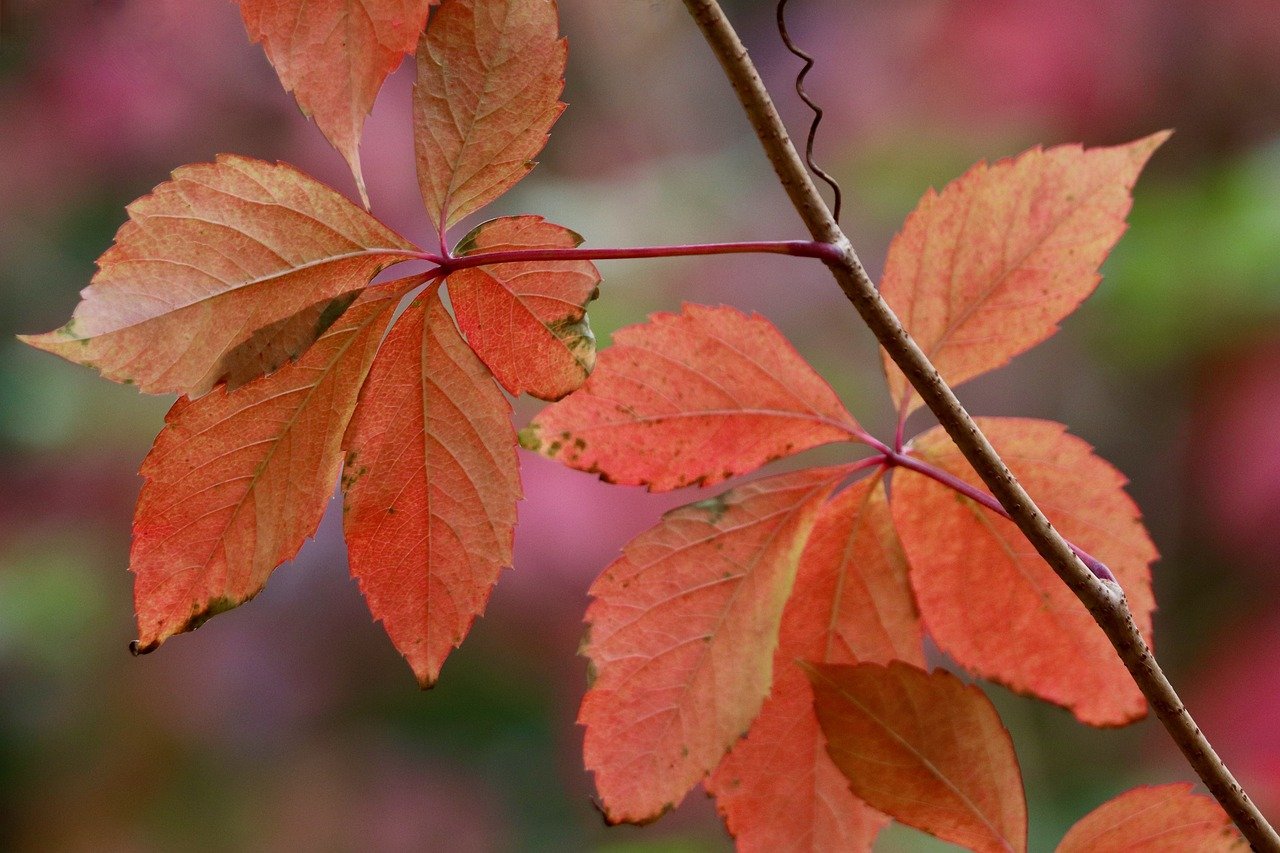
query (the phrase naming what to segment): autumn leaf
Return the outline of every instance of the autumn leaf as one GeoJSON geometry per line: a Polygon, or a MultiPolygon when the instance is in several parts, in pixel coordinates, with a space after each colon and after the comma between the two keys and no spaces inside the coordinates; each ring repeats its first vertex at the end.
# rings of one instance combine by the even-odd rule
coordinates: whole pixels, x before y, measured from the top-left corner
{"type": "Polygon", "coordinates": [[[134,384],[147,393],[177,392],[197,398],[226,376],[240,384],[302,354],[336,317],[336,312],[381,269],[412,256],[413,246],[337,193],[287,165],[222,154],[215,163],[181,167],[168,181],[128,207],[130,220],[119,229],[113,246],[98,259],[99,269],[66,326],[47,334],[21,337],[25,342],[101,371],[109,379],[134,384]]]}
{"type": "Polygon", "coordinates": [[[892,817],[942,839],[978,851],[1026,851],[1027,819],[1021,776],[1011,740],[989,700],[977,689],[943,670],[928,672],[898,660],[884,666],[867,662],[855,666],[817,663],[806,667],[814,691],[816,713],[828,742],[828,751],[858,797],[892,817]]]}
{"type": "Polygon", "coordinates": [[[581,391],[542,411],[520,435],[521,445],[577,469],[592,472],[613,483],[648,485],[654,491],[718,482],[750,471],[770,461],[826,443],[856,439],[860,429],[829,386],[809,367],[784,337],[763,317],[746,315],[732,308],[685,305],[682,314],[654,314],[648,323],[619,330],[581,391]]]}
{"type": "Polygon", "coordinates": [[[813,694],[804,672],[795,664],[800,660],[836,663],[907,661],[923,666],[922,632],[908,583],[906,561],[894,532],[882,480],[878,475],[848,488],[823,506],[801,558],[795,584],[782,618],[771,693],[745,738],[737,743],[706,783],[741,851],[799,851],[867,850],[888,819],[855,798],[846,779],[829,757],[813,704],[813,694]]]}
{"type": "Polygon", "coordinates": [[[1190,783],[1176,783],[1158,786],[1143,786],[1127,791],[1092,811],[1073,826],[1057,848],[1057,853],[1164,853],[1168,851],[1194,851],[1198,853],[1222,853],[1247,850],[1248,846],[1219,804],[1208,797],[1192,794],[1190,783]]]}
{"type": "Polygon", "coordinates": [[[417,51],[418,70],[413,102],[418,178],[424,203],[441,232],[502,194],[533,169],[533,159],[546,143],[548,132],[565,107],[560,101],[567,53],[565,40],[559,38],[555,0],[444,0],[417,51]]]}
{"type": "Polygon", "coordinates": [[[242,603],[259,593],[273,569],[296,554],[306,537],[313,535],[333,491],[341,461],[340,441],[388,320],[407,286],[403,281],[370,288],[298,361],[231,394],[222,386],[199,400],[178,399],[166,417],[166,424],[141,468],[145,481],[135,513],[130,569],[135,573],[135,601],[140,636],[133,648],[139,653],[151,652],[173,634],[195,629],[210,617],[242,603]]]}
{"type": "Polygon", "coordinates": [[[762,479],[666,514],[658,525],[634,539],[592,585],[584,648],[594,680],[583,701],[578,721],[586,727],[584,754],[610,822],[649,822],[679,802],[691,787],[713,770],[734,742],[746,731],[768,693],[781,614],[793,582],[800,554],[824,498],[849,469],[845,467],[809,470],[762,479]]]}
{"type": "MultiPolygon", "coordinates": [[[[890,246],[880,292],[946,381],[953,386],[997,367],[1052,335],[1060,322],[1093,291],[1099,280],[1098,267],[1125,229],[1125,218],[1131,206],[1130,192],[1144,163],[1170,133],[1161,132],[1122,146],[1084,150],[1078,144],[1033,150],[990,166],[980,163],[939,193],[928,191],[890,246]]],[[[903,419],[921,403],[886,352],[883,356],[892,398],[903,419]]]]}
{"type": "Polygon", "coordinates": [[[385,79],[417,45],[431,6],[439,0],[238,0],[248,34],[256,42],[261,42],[285,89],[293,93],[304,114],[313,118],[319,129],[349,164],[365,206],[369,207],[358,151],[363,124],[385,79]]]}
{"type": "MultiPolygon", "coordinates": [[[[911,566],[911,579],[927,629],[941,648],[962,666],[979,675],[1070,709],[1082,722],[1094,725],[1122,725],[1145,715],[1145,700],[1093,618],[1012,523],[918,472],[900,468],[894,473],[892,512],[911,566]]],[[[1141,523],[1139,510],[1123,490],[1126,479],[1059,423],[1018,418],[977,418],[977,423],[1061,535],[1109,566],[1123,589],[1141,633],[1150,644],[1153,603],[1149,567],[1158,555],[1141,523]]],[[[979,489],[980,480],[942,430],[937,427],[911,442],[913,454],[979,489]]]]}
{"type": "MultiPolygon", "coordinates": [[[[584,261],[533,261],[494,264],[456,271],[448,277],[449,294],[459,325],[471,347],[513,396],[525,392],[544,400],[558,400],[581,386],[596,364],[596,344],[585,313],[585,305],[596,297],[600,276],[593,263],[584,261]]],[[[576,248],[583,240],[573,232],[533,215],[495,219],[478,226],[457,246],[456,255],[463,256],[478,253],[554,248],[576,248]]]]}
{"type": "Polygon", "coordinates": [[[516,505],[521,496],[515,440],[508,403],[476,356],[467,348],[433,287],[401,315],[375,360],[346,437],[347,458],[344,476],[344,523],[352,574],[359,582],[373,616],[383,623],[396,648],[405,656],[423,687],[433,684],[447,655],[461,642],[476,616],[482,611],[501,570],[511,564],[516,505]]]}

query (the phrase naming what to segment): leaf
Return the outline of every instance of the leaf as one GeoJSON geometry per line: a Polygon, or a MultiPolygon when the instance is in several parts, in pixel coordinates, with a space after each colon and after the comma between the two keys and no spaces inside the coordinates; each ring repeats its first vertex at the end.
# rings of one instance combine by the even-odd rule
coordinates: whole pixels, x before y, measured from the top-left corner
{"type": "Polygon", "coordinates": [[[823,444],[857,439],[859,427],[830,388],[766,319],[725,306],[713,308],[686,304],[681,314],[654,314],[648,323],[616,331],[612,346],[601,353],[597,368],[579,392],[543,410],[519,436],[522,446],[577,469],[597,473],[608,482],[645,485],[656,492],[694,484],[709,485],[752,470],[768,462],[823,444]]]}
{"type": "Polygon", "coordinates": [[[380,620],[424,687],[433,684],[447,655],[460,644],[476,616],[481,613],[501,570],[511,564],[517,501],[522,495],[509,405],[480,362],[462,340],[434,288],[411,305],[397,321],[375,361],[343,444],[348,450],[344,477],[344,523],[352,574],[357,579],[374,617],[380,620]]]}
{"type": "Polygon", "coordinates": [[[1057,853],[1162,853],[1173,850],[1206,853],[1247,850],[1248,846],[1221,807],[1209,797],[1192,794],[1190,783],[1176,783],[1158,786],[1142,786],[1123,793],[1091,812],[1074,825],[1057,848],[1057,853]]]}
{"type": "MultiPolygon", "coordinates": [[[[1169,135],[1167,130],[1119,147],[1084,150],[1077,144],[1043,150],[1036,148],[990,166],[981,162],[938,194],[929,190],[890,246],[881,287],[882,294],[945,380],[954,386],[1001,365],[1055,333],[1058,324],[1093,291],[1099,280],[1098,267],[1123,232],[1131,201],[1130,192],[1144,163],[1169,135]]],[[[902,374],[884,352],[883,357],[891,394],[903,419],[920,404],[902,374]]]]}
{"type": "Polygon", "coordinates": [[[319,129],[349,164],[365,206],[369,206],[358,153],[362,127],[386,78],[417,45],[431,6],[439,0],[238,0],[248,33],[254,42],[261,42],[285,89],[293,93],[304,114],[313,118],[319,129]]]}
{"type": "Polygon", "coordinates": [[[98,370],[109,379],[138,385],[143,392],[202,395],[225,376],[239,384],[303,353],[334,319],[330,307],[364,287],[379,270],[413,255],[413,246],[334,191],[289,166],[222,154],[215,163],[185,166],[173,172],[172,179],[127,207],[130,218],[119,230],[113,246],[98,259],[99,269],[66,326],[47,334],[21,337],[25,342],[98,370]],[[314,318],[313,322],[297,321],[299,314],[314,318]]]}
{"type": "Polygon", "coordinates": [[[179,398],[166,417],[166,424],[141,468],[145,481],[136,510],[130,567],[136,576],[134,595],[140,636],[133,648],[138,654],[152,651],[173,634],[196,629],[209,618],[257,595],[274,569],[297,553],[306,537],[313,535],[331,495],[341,462],[340,441],[385,327],[406,287],[402,280],[370,289],[296,362],[231,394],[223,387],[198,400],[179,398]]]}
{"type": "Polygon", "coordinates": [[[559,38],[555,0],[444,0],[417,51],[418,74],[414,92],[414,121],[419,187],[430,216],[441,232],[504,193],[535,166],[531,159],[545,146],[551,126],[565,108],[560,101],[567,53],[566,42],[559,38]]]}
{"type": "MultiPolygon", "coordinates": [[[[456,271],[448,277],[449,293],[458,323],[472,348],[508,392],[514,395],[526,392],[545,400],[558,400],[581,386],[597,361],[595,342],[584,307],[597,296],[600,275],[591,261],[535,261],[489,265],[456,271]]],[[[578,234],[533,215],[494,219],[475,228],[458,246],[457,255],[548,248],[575,248],[583,241],[578,234]]]]}
{"type": "Polygon", "coordinates": [[[812,691],[798,660],[844,663],[900,659],[923,666],[922,632],[908,583],[906,561],[894,532],[882,480],[877,475],[840,493],[823,507],[803,552],[795,584],[782,618],[771,693],[745,739],[738,742],[706,783],[741,850],[794,851],[867,850],[887,819],[858,800],[829,756],[814,710],[812,691]]]}
{"type": "MultiPolygon", "coordinates": [[[[1125,724],[1145,715],[1146,703],[1098,625],[1011,522],[921,474],[900,468],[894,474],[892,512],[911,566],[911,578],[926,626],[938,645],[967,670],[1071,710],[1082,722],[1100,726],[1125,724]]],[[[1149,565],[1158,555],[1141,523],[1139,509],[1123,491],[1124,477],[1060,424],[1028,419],[979,417],[978,424],[1061,535],[1109,566],[1123,589],[1142,635],[1151,643],[1151,617],[1154,607],[1149,565]]],[[[914,454],[977,488],[980,480],[944,433],[937,427],[912,441],[914,454]]]]}
{"type": "Polygon", "coordinates": [[[813,664],[806,667],[814,690],[816,713],[827,739],[829,754],[860,798],[894,818],[943,839],[978,851],[1026,851],[1027,818],[1021,776],[1011,740],[994,707],[979,689],[942,670],[928,671],[894,660],[886,666],[870,663],[855,665],[813,664]]]}
{"type": "Polygon", "coordinates": [[[593,584],[587,616],[589,631],[583,647],[594,680],[581,706],[578,722],[586,726],[584,759],[592,772],[609,822],[650,822],[680,801],[692,786],[708,774],[749,726],[769,691],[780,618],[794,579],[799,556],[825,496],[848,471],[846,467],[807,470],[763,479],[667,513],[659,524],[634,539],[593,584]]]}

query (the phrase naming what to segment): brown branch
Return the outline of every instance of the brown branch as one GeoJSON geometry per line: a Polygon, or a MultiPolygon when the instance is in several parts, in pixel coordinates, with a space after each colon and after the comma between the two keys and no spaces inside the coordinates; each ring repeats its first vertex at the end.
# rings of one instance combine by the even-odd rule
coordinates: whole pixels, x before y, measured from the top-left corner
{"type": "Polygon", "coordinates": [[[839,285],[878,339],[1019,529],[1085,606],[1108,637],[1165,729],[1210,791],[1257,851],[1280,851],[1280,838],[1226,767],[1188,713],[1136,627],[1122,589],[1095,577],[1054,529],[1008,469],[946,383],[879,294],[849,242],[821,198],[789,136],[747,52],[716,0],[683,0],[687,8],[723,68],[783,188],[814,239],[834,244],[841,250],[838,258],[826,262],[839,285]]]}

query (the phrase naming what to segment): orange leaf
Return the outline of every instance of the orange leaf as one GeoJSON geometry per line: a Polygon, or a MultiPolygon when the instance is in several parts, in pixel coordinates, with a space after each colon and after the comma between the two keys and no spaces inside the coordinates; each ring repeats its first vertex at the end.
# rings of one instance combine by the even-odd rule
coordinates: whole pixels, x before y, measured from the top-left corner
{"type": "Polygon", "coordinates": [[[119,229],[113,246],[98,259],[99,270],[66,326],[47,334],[21,338],[29,344],[97,369],[108,379],[137,384],[144,392],[201,395],[226,376],[234,386],[271,370],[305,351],[357,292],[380,270],[413,254],[413,246],[334,191],[289,166],[222,154],[214,164],[187,165],[173,172],[172,179],[128,207],[130,220],[119,229]]]}
{"type": "MultiPolygon", "coordinates": [[[[1098,267],[1123,232],[1131,201],[1130,192],[1144,163],[1170,133],[1164,131],[1123,146],[1085,150],[1078,145],[1033,150],[990,166],[980,163],[939,193],[928,191],[890,246],[881,287],[882,294],[949,385],[956,385],[1001,365],[1055,333],[1058,324],[1090,294],[1099,282],[1098,267]]],[[[903,418],[921,404],[904,377],[884,353],[891,395],[903,418]]]]}
{"type": "Polygon", "coordinates": [[[1212,798],[1191,794],[1192,784],[1174,783],[1160,786],[1142,786],[1123,793],[1089,813],[1070,829],[1057,849],[1057,853],[1164,853],[1168,851],[1194,851],[1198,853],[1222,853],[1247,850],[1248,846],[1223,809],[1212,798]]]}
{"type": "Polygon", "coordinates": [[[768,693],[782,610],[793,582],[800,553],[826,494],[848,471],[847,466],[804,471],[758,480],[724,494],[668,512],[659,524],[630,542],[592,586],[584,653],[590,658],[594,682],[584,699],[578,721],[587,727],[583,758],[592,772],[609,822],[648,822],[679,802],[692,786],[707,775],[749,726],[768,693]]]}
{"type": "MultiPolygon", "coordinates": [[[[1070,709],[1082,722],[1094,725],[1122,725],[1145,715],[1145,700],[1088,612],[1011,523],[922,474],[899,468],[894,474],[892,512],[911,565],[911,578],[927,629],[944,651],[971,672],[1070,709]]],[[[1108,565],[1124,590],[1142,635],[1150,642],[1153,600],[1149,566],[1158,554],[1141,523],[1138,509],[1122,489],[1126,479],[1059,424],[1029,419],[979,418],[978,423],[1023,485],[1063,536],[1108,565]]],[[[937,427],[912,441],[914,454],[978,488],[981,482],[945,434],[937,427]]]]}
{"type": "Polygon", "coordinates": [[[408,308],[397,321],[375,361],[344,443],[348,451],[343,483],[345,498],[344,524],[353,576],[358,580],[374,618],[380,620],[424,687],[433,684],[447,655],[460,644],[476,616],[481,613],[501,570],[511,564],[516,504],[522,495],[509,405],[480,362],[462,340],[434,288],[408,308]]]}
{"type": "Polygon", "coordinates": [[[141,468],[145,481],[136,510],[130,568],[136,574],[135,601],[140,635],[134,649],[140,653],[152,651],[171,635],[199,627],[204,621],[255,596],[276,567],[296,554],[306,537],[313,535],[332,493],[341,461],[340,441],[382,334],[405,287],[397,282],[369,289],[297,362],[230,394],[223,387],[198,400],[179,399],[167,415],[166,424],[141,468]]]}
{"type": "Polygon", "coordinates": [[[896,660],[886,666],[869,663],[856,665],[814,664],[806,667],[814,690],[816,715],[827,738],[829,753],[859,798],[896,819],[945,840],[979,851],[1025,851],[1027,819],[1021,776],[1011,740],[994,707],[979,689],[942,670],[929,672],[896,660]]]}
{"type": "Polygon", "coordinates": [[[285,89],[293,93],[304,114],[312,117],[323,134],[349,163],[366,208],[369,204],[357,152],[363,124],[385,79],[417,45],[431,6],[439,0],[238,0],[248,33],[255,42],[261,42],[285,89]]]}
{"type": "MultiPolygon", "coordinates": [[[[508,392],[516,396],[524,391],[544,400],[558,400],[580,387],[596,364],[595,340],[586,317],[585,306],[596,297],[601,276],[590,261],[540,261],[496,264],[456,271],[448,277],[449,294],[460,326],[468,342],[508,392]]],[[[494,219],[475,228],[458,246],[457,255],[549,248],[575,248],[583,241],[578,234],[533,215],[494,219]]]]}
{"type": "Polygon", "coordinates": [[[831,389],[768,321],[758,315],[748,316],[732,308],[686,305],[681,315],[656,314],[645,324],[616,331],[612,346],[601,353],[597,368],[580,391],[545,410],[519,435],[523,446],[578,469],[597,473],[610,482],[648,485],[651,490],[668,490],[692,484],[712,484],[752,470],[768,462],[822,444],[856,438],[858,426],[831,389]]]}
{"type": "Polygon", "coordinates": [[[565,108],[560,101],[567,53],[565,40],[559,38],[555,0],[445,0],[417,50],[418,75],[414,93],[414,118],[419,186],[428,211],[441,232],[502,194],[526,175],[535,165],[532,160],[547,142],[549,129],[565,108]]]}
{"type": "Polygon", "coordinates": [[[924,666],[921,629],[908,583],[905,559],[892,525],[882,480],[877,476],[846,489],[823,507],[802,556],[794,588],[783,614],[771,693],[745,739],[738,742],[706,783],[741,850],[794,851],[867,850],[887,819],[858,800],[829,756],[814,710],[813,693],[797,660],[845,663],[901,659],[924,666]]]}

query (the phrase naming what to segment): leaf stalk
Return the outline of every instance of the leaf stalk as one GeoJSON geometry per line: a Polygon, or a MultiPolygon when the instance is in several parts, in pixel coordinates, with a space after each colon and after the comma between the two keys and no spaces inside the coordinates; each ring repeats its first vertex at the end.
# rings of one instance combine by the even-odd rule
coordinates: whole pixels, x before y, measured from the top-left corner
{"type": "Polygon", "coordinates": [[[789,240],[785,241],[756,241],[604,248],[547,248],[481,252],[460,256],[445,257],[425,252],[418,254],[417,258],[434,264],[445,274],[464,269],[502,263],[554,261],[637,259],[736,254],[776,254],[819,259],[829,263],[840,258],[840,246],[813,240],[789,240]]]}

